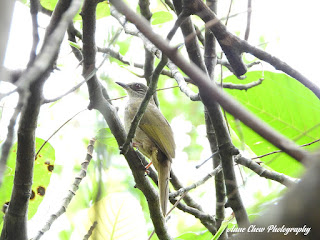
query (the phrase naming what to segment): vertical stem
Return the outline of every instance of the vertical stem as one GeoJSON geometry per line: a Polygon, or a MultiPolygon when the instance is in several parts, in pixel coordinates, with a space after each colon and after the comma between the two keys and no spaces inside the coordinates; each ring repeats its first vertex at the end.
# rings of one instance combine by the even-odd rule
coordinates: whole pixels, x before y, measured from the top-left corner
{"type": "MultiPolygon", "coordinates": [[[[216,42],[215,38],[213,34],[210,30],[206,29],[205,32],[205,39],[204,58],[206,67],[211,81],[214,81],[214,72],[217,61],[216,48],[216,42]]],[[[215,176],[216,203],[216,216],[217,230],[220,226],[225,217],[225,212],[224,203],[225,205],[226,192],[224,182],[223,170],[215,176]]],[[[211,152],[213,153],[218,151],[218,146],[216,136],[213,125],[207,111],[205,111],[205,115],[207,136],[210,144],[211,152]]],[[[209,8],[215,13],[217,13],[217,0],[207,0],[206,3],[209,8]]],[[[213,168],[216,168],[221,162],[220,155],[216,153],[213,157],[213,168]]],[[[226,239],[226,231],[219,237],[222,239],[226,239]]]]}

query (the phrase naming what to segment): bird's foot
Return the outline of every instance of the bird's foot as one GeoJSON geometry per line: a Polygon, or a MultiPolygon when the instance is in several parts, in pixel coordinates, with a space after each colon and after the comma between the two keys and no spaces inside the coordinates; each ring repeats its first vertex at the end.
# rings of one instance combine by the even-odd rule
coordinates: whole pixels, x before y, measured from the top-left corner
{"type": "Polygon", "coordinates": [[[152,164],[152,162],[149,163],[149,164],[145,166],[145,174],[147,175],[151,172],[148,170],[152,164]]]}
{"type": "Polygon", "coordinates": [[[132,146],[138,149],[139,149],[139,148],[142,144],[138,142],[132,142],[132,146]]]}

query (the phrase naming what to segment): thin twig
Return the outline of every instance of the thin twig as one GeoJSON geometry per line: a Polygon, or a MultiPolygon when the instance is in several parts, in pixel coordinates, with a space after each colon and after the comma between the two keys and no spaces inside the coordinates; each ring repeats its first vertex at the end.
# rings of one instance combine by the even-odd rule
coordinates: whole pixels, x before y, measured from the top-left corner
{"type": "Polygon", "coordinates": [[[89,143],[88,147],[87,148],[87,153],[85,159],[81,164],[82,167],[79,173],[75,178],[73,183],[70,189],[66,194],[65,198],[64,198],[60,208],[54,213],[50,215],[49,219],[41,229],[37,233],[33,240],[39,240],[44,234],[44,233],[48,231],[56,219],[62,215],[67,209],[76,192],[78,189],[81,182],[86,175],[89,164],[92,158],[94,147],[95,141],[97,141],[93,138],[92,138],[89,143]]]}
{"type": "Polygon", "coordinates": [[[229,18],[231,14],[232,4],[233,6],[233,0],[230,0],[230,2],[228,12],[226,17],[225,26],[229,25],[228,24],[229,18]]]}
{"type": "Polygon", "coordinates": [[[252,7],[252,0],[248,0],[247,13],[247,21],[245,33],[244,40],[248,41],[250,31],[251,23],[252,7]]]}
{"type": "Polygon", "coordinates": [[[170,198],[174,198],[180,195],[182,195],[188,192],[193,189],[194,189],[203,184],[212,177],[219,173],[222,169],[221,165],[215,168],[215,169],[200,180],[187,187],[181,188],[175,192],[170,193],[169,196],[170,198]]]}
{"type": "MultiPolygon", "coordinates": [[[[127,22],[119,12],[113,7],[111,9],[111,15],[118,20],[118,21],[123,27],[126,33],[130,34],[134,36],[138,36],[143,42],[145,47],[151,52],[158,58],[161,58],[161,53],[159,49],[152,43],[131,23],[127,22]]],[[[176,66],[175,64],[174,64],[169,60],[167,64],[167,67],[171,70],[172,76],[177,82],[181,91],[187,95],[192,101],[198,101],[200,98],[198,93],[195,93],[190,89],[188,87],[183,76],[176,66]]]]}
{"type": "MultiPolygon", "coordinates": [[[[283,152],[283,150],[277,150],[272,152],[271,152],[258,156],[251,158],[252,160],[261,158],[277,153],[283,152]]],[[[312,142],[301,145],[298,147],[302,147],[309,146],[320,141],[320,139],[319,139],[312,141],[312,142]]]]}
{"type": "Polygon", "coordinates": [[[263,80],[265,79],[261,78],[258,80],[250,83],[244,84],[239,84],[227,83],[223,83],[223,88],[232,89],[243,90],[247,90],[251,88],[255,87],[259,85],[263,82],[263,80]]]}
{"type": "Polygon", "coordinates": [[[198,169],[202,166],[214,156],[218,153],[220,152],[217,151],[213,153],[212,154],[212,155],[206,159],[204,160],[199,164],[194,167],[197,169],[198,169]]]}
{"type": "Polygon", "coordinates": [[[61,19],[58,24],[54,30],[47,39],[47,41],[40,52],[32,65],[25,73],[21,75],[20,79],[17,81],[16,86],[20,89],[27,89],[30,84],[37,79],[47,71],[49,65],[56,55],[63,39],[65,33],[70,21],[72,21],[74,15],[75,15],[79,8],[81,1],[77,0],[72,2],[69,9],[61,16],[61,19]]]}
{"type": "MultiPolygon", "coordinates": [[[[170,213],[174,210],[183,199],[186,196],[187,192],[184,192],[180,197],[174,204],[166,214],[166,222],[168,221],[170,217],[169,218],[170,213]]],[[[153,230],[148,238],[148,240],[150,240],[154,234],[156,232],[153,230]]]]}
{"type": "Polygon", "coordinates": [[[60,130],[69,122],[79,114],[86,110],[88,110],[86,109],[88,108],[84,109],[78,112],[70,118],[65,122],[55,131],[53,131],[55,132],[51,134],[47,140],[45,140],[45,141],[41,146],[37,152],[35,156],[35,160],[42,149],[51,138],[60,130]]]}
{"type": "Polygon", "coordinates": [[[10,150],[13,144],[14,136],[14,128],[16,124],[17,119],[21,111],[23,105],[21,96],[19,98],[18,103],[12,116],[9,123],[8,128],[7,136],[2,146],[1,152],[0,165],[0,186],[2,185],[3,175],[5,171],[8,157],[9,155],[10,150]]]}
{"type": "Polygon", "coordinates": [[[83,240],[88,240],[91,236],[98,223],[99,222],[95,221],[94,222],[91,226],[87,233],[84,237],[83,240]]]}
{"type": "Polygon", "coordinates": [[[276,172],[276,171],[269,170],[263,167],[256,162],[250,159],[244,157],[240,154],[235,157],[235,162],[244,166],[250,169],[256,173],[261,177],[279,182],[280,183],[287,187],[290,187],[296,184],[299,180],[297,179],[292,178],[284,174],[276,172]]]}
{"type": "MultiPolygon", "coordinates": [[[[79,83],[75,86],[73,87],[65,93],[55,98],[51,99],[47,99],[43,100],[43,102],[44,104],[54,102],[77,90],[79,88],[85,83],[92,78],[103,65],[106,60],[107,60],[109,56],[106,52],[105,55],[101,62],[97,68],[93,68],[84,78],[84,80],[79,83]]],[[[123,29],[119,29],[110,41],[108,45],[107,50],[110,46],[110,45],[114,43],[119,36],[122,30],[123,29]]]]}

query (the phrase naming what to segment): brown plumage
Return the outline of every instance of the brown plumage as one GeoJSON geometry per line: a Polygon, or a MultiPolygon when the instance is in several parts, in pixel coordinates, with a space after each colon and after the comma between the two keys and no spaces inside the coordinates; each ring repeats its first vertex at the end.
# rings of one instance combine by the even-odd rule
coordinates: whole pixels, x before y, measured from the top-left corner
{"type": "MultiPolygon", "coordinates": [[[[172,159],[175,157],[175,144],[171,127],[152,99],[149,103],[136,131],[135,137],[133,138],[133,142],[143,154],[151,160],[158,173],[158,180],[160,200],[160,205],[164,216],[167,214],[167,205],[169,194],[169,182],[172,159]]],[[[129,100],[125,109],[125,127],[127,131],[129,131],[131,123],[143,99],[148,88],[144,85],[140,83],[134,83],[126,84],[116,82],[128,92],[129,100]]]]}

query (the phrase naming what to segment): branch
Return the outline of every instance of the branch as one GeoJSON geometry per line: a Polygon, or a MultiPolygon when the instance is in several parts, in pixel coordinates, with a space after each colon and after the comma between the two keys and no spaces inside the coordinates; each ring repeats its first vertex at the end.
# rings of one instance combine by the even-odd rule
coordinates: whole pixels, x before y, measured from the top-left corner
{"type": "MultiPolygon", "coordinates": [[[[216,201],[215,205],[216,213],[215,220],[216,218],[216,228],[219,229],[222,223],[225,218],[225,209],[226,191],[226,187],[223,172],[219,172],[215,177],[215,191],[216,201]]],[[[205,28],[205,40],[204,58],[205,64],[210,80],[213,81],[217,62],[217,51],[216,40],[212,32],[205,28]]],[[[221,157],[219,154],[215,154],[219,151],[218,147],[217,138],[218,137],[215,132],[213,123],[206,109],[205,114],[206,127],[207,137],[209,141],[212,155],[209,159],[212,159],[214,169],[215,168],[221,165],[221,157]]],[[[207,0],[206,3],[211,10],[216,13],[217,11],[217,1],[213,0],[207,0]]],[[[224,233],[220,236],[221,240],[226,240],[226,233],[224,233]]]]}
{"type": "MultiPolygon", "coordinates": [[[[165,239],[167,240],[172,239],[166,230],[165,221],[160,209],[159,198],[157,191],[155,189],[145,176],[145,169],[140,158],[141,154],[137,154],[132,147],[129,147],[128,152],[124,155],[131,170],[138,189],[140,189],[146,198],[150,212],[150,216],[154,226],[157,235],[160,240],[165,239]]],[[[104,117],[112,133],[115,137],[120,147],[124,144],[126,137],[125,131],[118,116],[115,108],[104,98],[102,87],[95,74],[87,83],[88,87],[90,103],[88,108],[98,110],[104,117]]],[[[83,74],[86,75],[95,65],[95,50],[96,50],[94,38],[95,34],[95,27],[96,23],[95,16],[96,4],[91,0],[86,0],[83,6],[82,16],[83,18],[83,55],[84,59],[83,64],[83,74]]]]}
{"type": "MultiPolygon", "coordinates": [[[[244,76],[237,76],[234,71],[232,67],[228,61],[221,59],[217,59],[217,64],[219,64],[225,67],[237,77],[238,79],[242,80],[246,77],[244,76]]],[[[245,66],[248,68],[250,68],[255,65],[260,64],[259,60],[254,62],[250,63],[245,66]]]]}
{"type": "Polygon", "coordinates": [[[312,155],[309,161],[311,164],[308,168],[302,179],[290,189],[287,192],[277,203],[271,206],[259,217],[253,223],[256,229],[264,227],[265,231],[257,233],[252,232],[234,235],[230,240],[242,240],[251,239],[268,240],[272,239],[283,240],[320,239],[320,231],[318,227],[320,220],[319,208],[320,196],[320,177],[319,173],[320,169],[320,153],[319,151],[312,155]],[[284,230],[288,230],[288,234],[285,234],[284,230]],[[278,231],[276,230],[282,228],[285,229],[278,231]]]}
{"type": "Polygon", "coordinates": [[[294,185],[298,182],[298,179],[295,179],[285,175],[285,174],[280,173],[266,169],[254,161],[251,160],[244,157],[239,154],[235,158],[235,162],[244,166],[250,169],[261,177],[279,182],[280,183],[287,187],[290,187],[294,185]]]}
{"type": "Polygon", "coordinates": [[[57,97],[50,99],[43,99],[42,104],[45,104],[57,101],[61,99],[71,93],[77,90],[78,89],[85,83],[89,80],[90,80],[92,74],[89,74],[89,75],[85,77],[82,81],[73,87],[63,94],[57,97]]]}
{"type": "MultiPolygon", "coordinates": [[[[191,207],[180,202],[177,206],[178,209],[186,213],[188,213],[192,215],[196,218],[200,220],[203,225],[214,235],[216,233],[215,222],[214,216],[206,213],[203,211],[196,208],[191,207]]],[[[174,199],[170,199],[170,202],[174,205],[179,200],[174,199]]]]}
{"type": "Polygon", "coordinates": [[[28,89],[28,86],[36,79],[44,75],[45,75],[46,70],[50,67],[50,63],[55,59],[58,53],[59,48],[62,41],[67,28],[70,22],[79,9],[80,4],[80,0],[74,0],[71,5],[69,9],[60,16],[55,18],[59,18],[59,22],[57,24],[54,20],[58,19],[52,19],[51,22],[55,22],[54,26],[47,29],[43,47],[30,68],[20,78],[16,83],[17,89],[28,89]]]}
{"type": "Polygon", "coordinates": [[[3,63],[6,52],[8,39],[9,37],[10,28],[12,17],[13,14],[15,1],[2,1],[0,4],[0,22],[2,23],[0,26],[1,37],[0,38],[0,82],[3,78],[2,72],[3,70],[3,63]]]}
{"type": "Polygon", "coordinates": [[[195,25],[194,26],[196,33],[198,39],[203,46],[205,45],[205,38],[202,34],[201,30],[195,25]]]}
{"type": "MultiPolygon", "coordinates": [[[[54,102],[58,100],[75,91],[85,83],[91,79],[91,77],[95,75],[98,70],[98,69],[102,67],[105,61],[108,57],[108,55],[106,54],[98,67],[99,68],[94,68],[84,77],[83,81],[82,81],[73,87],[65,93],[55,98],[51,99],[45,99],[44,98],[43,103],[47,103],[54,102]]],[[[68,32],[69,37],[71,36],[72,39],[73,40],[72,34],[76,34],[80,39],[82,39],[82,35],[79,33],[78,33],[76,29],[72,30],[72,28],[71,26],[74,26],[70,24],[68,29],[68,31],[75,31],[75,33],[68,32]]],[[[107,48],[105,49],[110,49],[109,46],[117,39],[120,34],[121,31],[118,31],[113,37],[110,41],[107,48]]],[[[83,59],[81,54],[81,56],[80,56],[74,52],[75,55],[80,62],[81,63],[83,59]]],[[[106,99],[109,99],[109,95],[108,97],[106,92],[105,91],[106,97],[105,95],[106,99]]],[[[77,51],[79,52],[78,48],[77,51]]]]}
{"type": "Polygon", "coordinates": [[[236,75],[240,76],[246,73],[246,67],[243,62],[241,58],[242,53],[246,52],[251,54],[256,57],[270,64],[278,70],[280,70],[289,75],[297,80],[312,91],[320,99],[320,88],[300,73],[284,62],[268,53],[251,45],[247,42],[228,32],[226,28],[212,11],[200,0],[184,0],[185,7],[184,11],[187,11],[191,14],[196,14],[205,22],[207,27],[213,32],[233,69],[236,75]]]}
{"type": "MultiPolygon", "coordinates": [[[[145,46],[145,62],[143,66],[144,72],[144,77],[146,80],[148,87],[152,80],[152,75],[154,68],[154,56],[152,52],[150,52],[145,46]]],[[[152,15],[152,14],[149,7],[150,3],[149,0],[139,0],[139,5],[142,16],[144,16],[147,21],[150,22],[152,15]]],[[[154,96],[154,100],[157,106],[159,106],[159,103],[156,92],[155,92],[153,98],[154,96]]]]}
{"type": "MultiPolygon", "coordinates": [[[[25,70],[19,70],[21,69],[15,70],[8,69],[4,67],[3,66],[1,74],[3,78],[1,80],[5,82],[8,82],[14,85],[16,85],[15,84],[21,76],[24,71],[25,70]]],[[[0,94],[0,99],[6,95],[0,94]]]]}
{"type": "Polygon", "coordinates": [[[9,155],[10,150],[13,144],[14,136],[14,128],[16,124],[17,119],[20,113],[23,106],[21,97],[19,97],[18,103],[13,114],[11,118],[8,126],[8,130],[6,138],[3,144],[2,145],[0,163],[0,186],[2,186],[3,176],[6,169],[7,160],[9,155]]]}
{"type": "Polygon", "coordinates": [[[55,131],[50,135],[48,139],[47,138],[43,144],[42,144],[38,150],[35,155],[35,160],[43,148],[55,134],[59,131],[69,122],[79,114],[88,109],[83,109],[85,110],[82,110],[78,112],[75,114],[65,122],[55,131]]]}
{"type": "Polygon", "coordinates": [[[121,154],[126,154],[129,148],[129,146],[135,134],[137,128],[143,116],[143,115],[147,108],[149,102],[156,91],[157,84],[159,77],[160,74],[163,68],[166,64],[167,63],[167,59],[164,55],[154,72],[152,78],[151,82],[144,98],[141,103],[137,112],[134,118],[131,123],[129,131],[125,142],[121,148],[121,154]]]}
{"type": "MultiPolygon", "coordinates": [[[[235,176],[232,157],[232,151],[224,151],[220,154],[223,160],[222,166],[225,177],[225,183],[227,191],[229,204],[235,213],[239,225],[248,225],[248,218],[237,187],[237,182],[235,176]]],[[[211,112],[205,107],[205,117],[208,134],[208,138],[212,152],[216,151],[217,146],[221,147],[224,145],[230,145],[230,148],[234,148],[233,146],[223,117],[219,106],[216,102],[211,105],[211,112]]],[[[187,22],[188,16],[188,12],[182,10],[175,25],[177,25],[179,18],[186,18],[183,28],[182,28],[189,57],[204,73],[208,74],[207,69],[201,57],[200,49],[195,37],[196,37],[191,21],[187,22]]],[[[207,42],[205,45],[207,54],[211,54],[213,50],[211,46],[207,42]]],[[[209,68],[211,76],[209,77],[213,77],[213,69],[215,65],[210,65],[209,68]]],[[[174,7],[179,10],[177,3],[174,7]]]]}
{"type": "Polygon", "coordinates": [[[93,232],[96,227],[96,226],[98,223],[96,220],[91,226],[87,233],[84,237],[83,240],[89,240],[89,239],[91,236],[93,232]]]}
{"type": "Polygon", "coordinates": [[[79,1],[75,0],[70,3],[70,1],[59,1],[54,14],[51,20],[45,35],[44,45],[34,62],[20,78],[17,82],[21,100],[24,105],[21,112],[20,122],[18,132],[18,145],[13,188],[9,206],[5,216],[4,223],[1,235],[1,239],[27,239],[27,213],[32,183],[35,148],[35,132],[37,125],[37,121],[40,110],[42,95],[42,87],[51,72],[52,65],[57,55],[60,44],[63,38],[66,27],[76,13],[80,5],[79,1]]]}
{"type": "MultiPolygon", "coordinates": [[[[82,39],[82,34],[75,28],[73,23],[70,23],[67,30],[68,38],[69,41],[76,43],[76,37],[79,37],[77,38],[82,39]]],[[[72,51],[75,56],[79,61],[81,63],[83,59],[82,54],[80,50],[73,46],[71,46],[72,51]]]]}
{"type": "MultiPolygon", "coordinates": [[[[111,15],[116,18],[123,27],[126,33],[130,34],[134,36],[138,36],[143,42],[145,47],[146,48],[151,52],[158,58],[161,58],[161,53],[159,49],[155,46],[139,31],[137,29],[134,25],[127,22],[119,13],[115,8],[111,8],[111,15]]],[[[184,78],[180,72],[179,71],[175,64],[174,64],[169,60],[167,64],[167,67],[171,70],[173,78],[176,80],[181,91],[187,95],[192,101],[197,101],[201,98],[199,98],[199,94],[195,93],[187,87],[187,83],[185,82],[184,78]]]]}
{"type": "Polygon", "coordinates": [[[305,163],[305,158],[308,154],[307,152],[298,148],[294,143],[283,136],[264,123],[259,119],[249,112],[235,100],[214,86],[210,84],[206,75],[199,69],[192,64],[188,63],[180,54],[176,53],[175,49],[171,47],[157,34],[153,32],[151,27],[140,17],[131,10],[120,0],[117,1],[113,0],[111,1],[119,11],[126,15],[129,21],[133,22],[144,35],[151,41],[178,66],[196,83],[199,88],[203,102],[208,107],[217,100],[221,106],[232,115],[237,118],[264,138],[297,160],[305,163]]]}
{"type": "MultiPolygon", "coordinates": [[[[257,159],[265,157],[273,154],[283,152],[282,150],[277,150],[272,152],[271,152],[258,156],[251,158],[253,161],[253,159],[257,159]]],[[[320,139],[319,139],[312,141],[312,142],[301,145],[298,147],[302,147],[309,146],[320,141],[320,139]]]]}
{"type": "MultiPolygon", "coordinates": [[[[213,217],[212,216],[205,213],[200,205],[194,201],[188,193],[185,193],[185,195],[183,198],[184,202],[188,205],[187,206],[180,203],[177,206],[179,209],[185,212],[189,213],[193,215],[200,220],[203,225],[214,235],[217,231],[216,227],[216,223],[213,217]]],[[[184,188],[178,178],[172,170],[171,172],[171,177],[170,181],[172,184],[175,190],[180,190],[178,189],[184,188]]],[[[170,200],[172,204],[175,204],[175,200],[171,198],[170,200]]]]}
{"type": "Polygon", "coordinates": [[[165,0],[165,2],[173,12],[175,9],[174,10],[174,6],[171,1],[172,0],[165,0]]]}
{"type": "Polygon", "coordinates": [[[259,80],[246,84],[239,84],[227,83],[223,83],[223,88],[233,89],[242,90],[247,90],[256,86],[260,85],[263,81],[265,79],[261,78],[259,80]]]}
{"type": "Polygon", "coordinates": [[[180,196],[185,193],[190,191],[190,190],[194,189],[203,184],[212,177],[217,175],[222,169],[221,165],[220,165],[213,170],[213,171],[208,174],[203,178],[200,180],[187,187],[181,188],[175,192],[170,193],[169,196],[171,198],[177,198],[175,197],[180,196]]]}
{"type": "Polygon", "coordinates": [[[33,61],[35,60],[36,56],[37,47],[39,42],[38,23],[37,19],[38,17],[38,5],[40,5],[40,4],[39,0],[31,0],[30,3],[30,10],[32,21],[33,40],[28,66],[32,65],[33,61]]]}
{"type": "Polygon", "coordinates": [[[100,52],[107,54],[108,54],[112,57],[127,65],[136,67],[137,68],[143,69],[144,68],[144,64],[137,63],[133,63],[125,58],[120,52],[116,52],[116,51],[110,48],[105,48],[97,47],[97,51],[100,52]]]}
{"type": "Polygon", "coordinates": [[[244,40],[248,41],[249,36],[250,32],[251,22],[252,6],[252,0],[248,0],[247,11],[247,23],[245,33],[244,40]]]}
{"type": "Polygon", "coordinates": [[[64,213],[65,213],[71,201],[75,195],[77,190],[79,189],[79,186],[82,181],[86,175],[88,167],[92,158],[94,147],[95,141],[97,141],[93,138],[91,138],[89,144],[87,148],[87,153],[85,159],[81,164],[81,169],[79,173],[75,178],[73,183],[70,189],[64,198],[60,208],[54,213],[50,215],[49,219],[41,229],[37,233],[33,239],[34,240],[39,240],[44,234],[44,233],[48,231],[54,222],[56,220],[64,213]]]}

